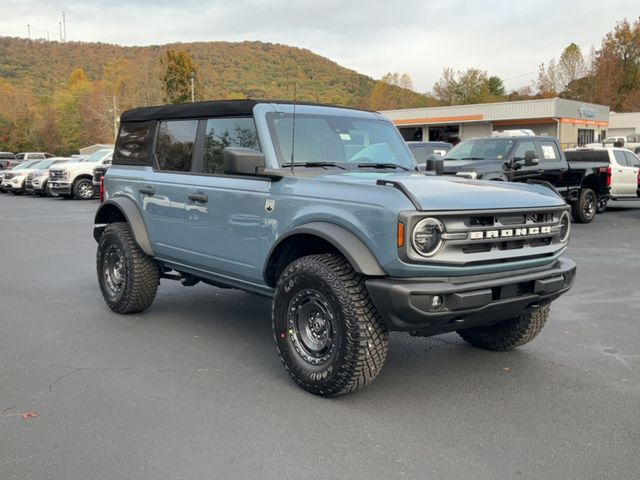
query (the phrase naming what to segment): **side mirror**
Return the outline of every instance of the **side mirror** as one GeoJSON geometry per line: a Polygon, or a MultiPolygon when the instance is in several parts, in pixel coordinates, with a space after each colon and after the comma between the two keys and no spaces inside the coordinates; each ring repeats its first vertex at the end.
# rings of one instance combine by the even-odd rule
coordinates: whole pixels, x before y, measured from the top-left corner
{"type": "Polygon", "coordinates": [[[259,175],[266,167],[264,154],[256,150],[250,148],[228,147],[223,150],[223,155],[224,173],[230,175],[259,175]]]}
{"type": "Polygon", "coordinates": [[[426,161],[426,171],[433,171],[437,175],[443,175],[444,171],[444,161],[442,157],[437,155],[428,155],[426,161]]]}
{"type": "Polygon", "coordinates": [[[524,165],[527,166],[531,166],[538,165],[539,163],[539,159],[534,151],[528,150],[530,151],[526,151],[524,159],[524,165]]]}

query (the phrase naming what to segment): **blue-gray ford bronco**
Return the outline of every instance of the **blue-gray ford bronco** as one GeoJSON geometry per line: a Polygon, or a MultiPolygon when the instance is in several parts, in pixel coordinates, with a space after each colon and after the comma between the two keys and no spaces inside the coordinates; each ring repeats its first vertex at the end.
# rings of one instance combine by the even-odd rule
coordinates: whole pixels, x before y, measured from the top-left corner
{"type": "Polygon", "coordinates": [[[315,394],[331,397],[360,389],[378,376],[388,352],[388,331],[401,331],[424,337],[455,331],[470,344],[488,350],[508,350],[533,340],[549,316],[549,303],[572,287],[576,264],[563,256],[570,234],[569,208],[559,194],[543,185],[515,184],[438,176],[419,171],[413,156],[394,125],[378,113],[329,106],[243,100],[206,102],[134,109],[123,113],[111,168],[104,177],[103,198],[95,217],[94,236],[98,243],[97,270],[100,289],[108,306],[117,313],[141,312],[152,304],[161,278],[177,280],[186,286],[202,282],[221,288],[234,288],[272,297],[272,326],[277,350],[287,372],[299,386],[315,394]]]}

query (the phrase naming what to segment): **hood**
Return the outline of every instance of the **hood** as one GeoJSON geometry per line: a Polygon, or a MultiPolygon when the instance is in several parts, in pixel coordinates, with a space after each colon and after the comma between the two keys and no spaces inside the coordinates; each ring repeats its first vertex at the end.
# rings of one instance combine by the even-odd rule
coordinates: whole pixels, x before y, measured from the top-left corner
{"type": "Polygon", "coordinates": [[[471,171],[479,173],[488,172],[502,171],[503,160],[493,159],[487,160],[444,160],[444,171],[446,174],[451,173],[453,174],[459,172],[467,172],[471,171]]]}
{"type": "Polygon", "coordinates": [[[420,206],[420,210],[473,210],[542,207],[557,207],[565,204],[564,200],[553,190],[541,185],[477,180],[471,180],[455,177],[413,174],[352,172],[348,173],[319,175],[320,179],[343,182],[374,185],[378,188],[394,188],[390,186],[377,186],[376,182],[380,179],[396,183],[404,187],[420,206]]]}

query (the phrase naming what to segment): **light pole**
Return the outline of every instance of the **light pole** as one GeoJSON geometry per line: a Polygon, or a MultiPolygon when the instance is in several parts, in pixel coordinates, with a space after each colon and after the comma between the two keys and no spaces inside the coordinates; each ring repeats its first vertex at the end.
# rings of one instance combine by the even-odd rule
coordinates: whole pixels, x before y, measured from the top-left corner
{"type": "Polygon", "coordinates": [[[195,87],[194,89],[195,81],[195,72],[192,71],[190,74],[191,88],[191,99],[192,103],[195,102],[195,87]]]}

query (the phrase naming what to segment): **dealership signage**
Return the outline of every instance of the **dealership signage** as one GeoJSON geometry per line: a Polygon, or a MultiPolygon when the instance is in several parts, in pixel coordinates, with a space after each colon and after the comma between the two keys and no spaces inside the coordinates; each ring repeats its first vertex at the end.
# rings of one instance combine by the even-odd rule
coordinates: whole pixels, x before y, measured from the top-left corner
{"type": "Polygon", "coordinates": [[[582,118],[587,118],[591,119],[596,117],[597,113],[596,109],[584,107],[580,107],[579,110],[579,117],[582,118]]]}

